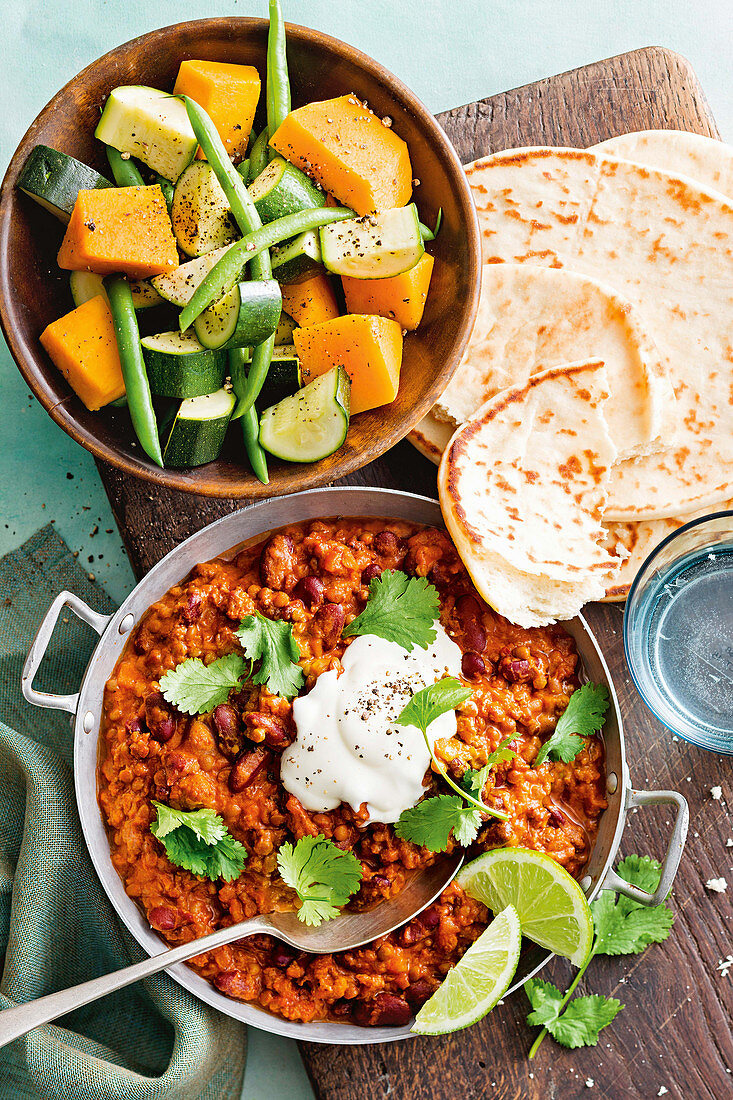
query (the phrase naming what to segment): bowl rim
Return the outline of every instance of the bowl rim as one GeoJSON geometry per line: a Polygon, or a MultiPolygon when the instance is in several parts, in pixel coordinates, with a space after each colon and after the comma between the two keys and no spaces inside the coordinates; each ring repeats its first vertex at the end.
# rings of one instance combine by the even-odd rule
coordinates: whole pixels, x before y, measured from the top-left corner
{"type": "Polygon", "coordinates": [[[31,123],[15,149],[0,186],[0,325],[10,352],[24,380],[51,418],[75,441],[95,457],[128,474],[159,486],[222,499],[256,500],[319,487],[358,470],[403,440],[429,410],[457,369],[471,333],[478,306],[480,286],[481,240],[478,219],[472,194],[460,160],[448,136],[426,106],[406,84],[374,58],[346,42],[315,29],[287,22],[286,34],[314,48],[336,53],[365,69],[370,78],[388,87],[391,96],[419,121],[444,167],[457,200],[469,243],[465,258],[468,266],[469,304],[466,320],[450,356],[443,361],[453,368],[428,388],[403,425],[383,434],[364,460],[362,451],[356,451],[337,467],[323,467],[321,463],[299,464],[296,488],[279,487],[275,481],[263,486],[242,466],[242,476],[229,482],[206,480],[198,475],[205,467],[183,470],[158,467],[149,461],[122,453],[65,414],[65,407],[72,398],[55,399],[48,391],[38,368],[42,356],[36,341],[23,339],[16,324],[15,294],[9,269],[8,237],[12,223],[12,205],[18,173],[35,143],[35,131],[54,113],[67,92],[102,62],[113,59],[119,51],[144,42],[149,48],[173,32],[184,28],[229,29],[235,38],[239,27],[262,31],[270,24],[265,18],[242,16],[219,16],[165,25],[119,44],[88,64],[61,87],[31,123]]]}
{"type": "MultiPolygon", "coordinates": [[[[131,631],[155,599],[183,577],[213,540],[220,554],[253,538],[260,538],[286,524],[336,516],[402,518],[422,524],[444,525],[437,500],[407,491],[371,487],[339,486],[272,499],[227,514],[187,538],[159,561],[111,615],[91,657],[80,686],[74,727],[74,778],[76,802],[87,851],[116,916],[150,956],[166,948],[145,919],[138,903],[129,897],[111,859],[108,835],[97,798],[97,772],[99,725],[104,684],[99,671],[112,670],[124,648],[131,631]],[[244,532],[243,538],[230,541],[230,532],[244,532]]],[[[630,784],[621,711],[612,677],[594,633],[582,615],[562,624],[574,637],[583,663],[607,683],[612,701],[606,723],[606,775],[616,774],[616,786],[607,792],[608,806],[602,818],[608,823],[598,836],[582,883],[590,902],[600,892],[617,852],[625,824],[630,784]]],[[[181,962],[166,971],[175,981],[198,998],[227,1015],[260,1030],[303,1041],[334,1045],[367,1045],[416,1038],[409,1025],[402,1027],[367,1027],[331,1021],[296,1022],[275,1015],[255,1005],[225,997],[210,982],[181,962]]],[[[511,995],[546,965],[553,955],[537,946],[527,972],[516,976],[504,997],[511,995]]]]}

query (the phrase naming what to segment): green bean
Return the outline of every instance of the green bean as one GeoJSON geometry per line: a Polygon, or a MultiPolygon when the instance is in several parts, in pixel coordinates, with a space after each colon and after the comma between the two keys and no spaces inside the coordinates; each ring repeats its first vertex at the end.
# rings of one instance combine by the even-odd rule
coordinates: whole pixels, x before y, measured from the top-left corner
{"type": "Polygon", "coordinates": [[[424,242],[429,242],[434,240],[438,235],[442,221],[442,206],[438,211],[436,219],[435,228],[431,230],[421,222],[419,224],[420,232],[424,242]]]}
{"type": "Polygon", "coordinates": [[[268,161],[268,142],[269,132],[266,126],[255,141],[250,154],[250,180],[256,179],[266,166],[268,161]]]}
{"type": "Polygon", "coordinates": [[[246,186],[250,179],[250,161],[248,157],[238,165],[236,169],[246,186]]]}
{"type": "Polygon", "coordinates": [[[144,186],[144,181],[140,172],[132,158],[124,158],[120,152],[111,146],[106,146],[107,157],[115,182],[119,187],[136,186],[144,186]]]}
{"type": "Polygon", "coordinates": [[[159,466],[163,467],[159,435],[149,385],[142,354],[138,327],[129,284],[123,276],[113,275],[104,280],[112,314],[132,424],[141,446],[148,456],[159,466]]]}
{"type": "MultiPolygon", "coordinates": [[[[239,280],[246,264],[266,255],[266,250],[272,246],[308,230],[312,230],[330,223],[355,217],[353,211],[337,207],[324,207],[315,209],[299,211],[275,220],[246,235],[231,246],[210,270],[180,314],[180,330],[185,331],[202,312],[220,298],[239,280]]],[[[268,274],[259,274],[253,262],[252,273],[254,278],[272,277],[268,259],[268,274]]]]}
{"type": "MultiPolygon", "coordinates": [[[[254,474],[264,485],[269,483],[266,455],[259,442],[259,419],[253,404],[242,417],[242,426],[244,445],[254,474]]],[[[245,349],[231,349],[228,354],[229,370],[235,394],[242,392],[246,380],[247,362],[245,349]]],[[[274,337],[264,343],[274,343],[274,337]]]]}
{"type": "Polygon", "coordinates": [[[174,193],[174,184],[170,181],[165,179],[157,173],[154,178],[154,182],[158,184],[162,190],[163,194],[169,214],[171,210],[174,193]]]}
{"type": "MultiPolygon", "coordinates": [[[[270,135],[274,134],[291,110],[291,96],[286,51],[286,36],[280,0],[269,0],[269,26],[267,51],[266,90],[268,131],[270,135]]],[[[278,154],[271,148],[268,152],[270,160],[278,154]]]]}

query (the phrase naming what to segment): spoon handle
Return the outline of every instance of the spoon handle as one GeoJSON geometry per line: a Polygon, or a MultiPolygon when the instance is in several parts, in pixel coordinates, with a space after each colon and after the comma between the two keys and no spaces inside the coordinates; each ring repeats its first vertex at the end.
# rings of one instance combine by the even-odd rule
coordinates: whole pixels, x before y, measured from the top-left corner
{"type": "Polygon", "coordinates": [[[273,929],[267,917],[255,917],[160,953],[135,964],[77,985],[4,1010],[0,1012],[0,1048],[36,1027],[47,1023],[105,995],[163,971],[173,965],[241,938],[263,932],[272,933],[273,929]]]}

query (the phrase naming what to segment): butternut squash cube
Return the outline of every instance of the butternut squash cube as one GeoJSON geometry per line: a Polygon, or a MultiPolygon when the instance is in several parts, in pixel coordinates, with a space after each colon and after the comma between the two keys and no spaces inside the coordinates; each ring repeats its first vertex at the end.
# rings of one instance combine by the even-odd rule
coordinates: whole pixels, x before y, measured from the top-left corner
{"type": "MultiPolygon", "coordinates": [[[[236,163],[245,158],[248,141],[260,95],[261,83],[258,71],[254,66],[201,60],[189,60],[181,63],[174,88],[174,94],[186,94],[202,107],[211,118],[230,156],[236,163]]],[[[203,158],[200,147],[196,156],[203,158]]]]}
{"type": "Polygon", "coordinates": [[[71,270],[87,270],[102,274],[122,273],[135,280],[172,272],[180,263],[170,220],[161,188],[158,184],[151,186],[112,188],[79,191],[58,256],[58,263],[61,268],[71,270]]]}
{"type": "Polygon", "coordinates": [[[98,295],[47,326],[40,338],[40,342],[56,366],[88,409],[94,411],[123,396],[125,389],[112,316],[107,300],[102,295],[98,295]]]}
{"type": "Polygon", "coordinates": [[[340,312],[338,303],[329,277],[323,272],[316,273],[297,283],[281,285],[282,299],[282,309],[299,325],[312,325],[338,317],[340,312]]]}
{"type": "Polygon", "coordinates": [[[270,140],[270,145],[285,158],[307,173],[344,205],[363,215],[406,205],[412,193],[412,170],[407,144],[352,93],[331,100],[314,102],[290,112],[270,140]]]}
{"type": "Polygon", "coordinates": [[[402,329],[396,321],[377,316],[347,315],[326,322],[294,329],[293,337],[300,361],[304,384],[336,366],[344,366],[351,380],[351,413],[354,414],[389,403],[397,397],[402,356],[402,329]]]}
{"type": "Polygon", "coordinates": [[[416,330],[421,322],[434,264],[434,258],[425,252],[412,268],[398,275],[382,279],[358,279],[342,275],[342,281],[348,313],[357,314],[374,314],[396,320],[403,329],[416,330]]]}

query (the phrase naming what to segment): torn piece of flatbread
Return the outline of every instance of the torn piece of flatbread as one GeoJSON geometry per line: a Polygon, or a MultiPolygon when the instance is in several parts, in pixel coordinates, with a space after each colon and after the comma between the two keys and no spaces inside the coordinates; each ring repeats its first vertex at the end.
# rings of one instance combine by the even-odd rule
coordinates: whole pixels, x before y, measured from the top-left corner
{"type": "Polygon", "coordinates": [[[470,418],[477,408],[502,388],[524,384],[531,375],[560,364],[595,358],[604,360],[611,393],[603,411],[621,459],[653,449],[674,396],[653,341],[633,305],[597,280],[572,272],[522,263],[483,264],[480,301],[470,340],[455,375],[433,409],[434,417],[457,426],[470,418]]]}
{"type": "Polygon", "coordinates": [[[673,174],[682,174],[690,177],[702,185],[721,193],[729,198],[733,197],[733,146],[712,138],[680,130],[648,130],[629,133],[608,139],[590,148],[604,154],[629,160],[673,174]]]}
{"type": "Polygon", "coordinates": [[[511,621],[526,628],[573,617],[585,603],[603,596],[609,574],[619,562],[601,544],[603,533],[601,523],[610,468],[617,454],[602,411],[609,394],[607,370],[600,360],[556,366],[533,376],[522,386],[509,387],[492,398],[453,437],[443,456],[438,476],[440,502],[447,528],[479,592],[492,607],[511,621]]]}

